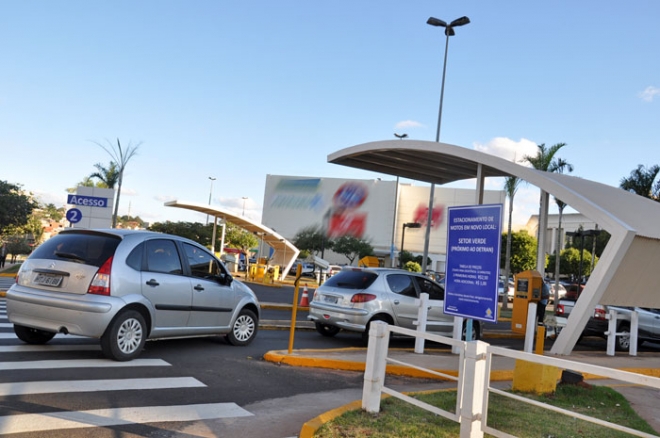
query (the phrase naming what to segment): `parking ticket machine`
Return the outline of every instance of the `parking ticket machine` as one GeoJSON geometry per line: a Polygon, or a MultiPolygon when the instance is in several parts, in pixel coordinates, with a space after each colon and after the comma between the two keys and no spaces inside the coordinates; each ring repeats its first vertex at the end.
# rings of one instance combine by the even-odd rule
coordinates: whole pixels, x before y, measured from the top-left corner
{"type": "Polygon", "coordinates": [[[539,302],[541,298],[543,283],[543,279],[540,273],[535,270],[529,270],[517,274],[514,279],[514,294],[512,316],[512,332],[517,333],[525,334],[528,314],[528,306],[530,302],[539,302]]]}

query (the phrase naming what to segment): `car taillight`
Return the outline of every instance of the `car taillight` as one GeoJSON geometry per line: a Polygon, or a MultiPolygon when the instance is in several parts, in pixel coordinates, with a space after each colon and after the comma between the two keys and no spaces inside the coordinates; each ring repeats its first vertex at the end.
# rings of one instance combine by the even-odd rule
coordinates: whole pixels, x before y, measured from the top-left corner
{"type": "Polygon", "coordinates": [[[605,309],[603,308],[596,308],[594,312],[594,318],[596,319],[600,319],[604,320],[607,319],[607,315],[605,309]]]}
{"type": "Polygon", "coordinates": [[[558,304],[556,308],[555,313],[557,315],[563,315],[565,310],[564,309],[564,305],[560,304],[558,304]]]}
{"type": "Polygon", "coordinates": [[[353,303],[363,303],[377,299],[376,298],[376,296],[372,294],[359,293],[352,296],[351,301],[353,303]]]}
{"type": "Polygon", "coordinates": [[[110,296],[110,287],[111,269],[113,257],[109,257],[106,261],[100,268],[95,275],[88,289],[87,293],[92,294],[110,296]]]}

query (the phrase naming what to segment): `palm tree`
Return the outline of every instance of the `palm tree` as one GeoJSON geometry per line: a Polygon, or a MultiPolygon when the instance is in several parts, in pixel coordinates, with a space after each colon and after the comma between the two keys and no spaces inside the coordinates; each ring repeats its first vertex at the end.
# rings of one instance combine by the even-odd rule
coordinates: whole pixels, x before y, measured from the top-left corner
{"type": "Polygon", "coordinates": [[[111,161],[109,167],[107,168],[100,163],[94,165],[98,171],[91,174],[88,178],[97,178],[105,187],[109,189],[113,189],[117,183],[119,178],[119,174],[118,170],[117,165],[114,161],[111,161]]]}
{"type": "Polygon", "coordinates": [[[502,303],[502,309],[508,309],[508,284],[510,273],[510,261],[512,234],[512,221],[513,201],[519,185],[522,180],[515,176],[511,176],[506,178],[504,187],[506,195],[509,200],[509,210],[508,227],[505,260],[505,269],[504,292],[502,303]]]}
{"type": "Polygon", "coordinates": [[[660,201],[660,179],[655,187],[655,192],[653,185],[655,179],[660,171],[660,166],[656,165],[651,166],[648,168],[640,164],[636,169],[632,171],[629,177],[621,179],[620,188],[644,197],[660,201]]]}
{"type": "Polygon", "coordinates": [[[123,180],[123,176],[126,166],[132,157],[136,154],[141,142],[134,145],[130,142],[123,150],[118,138],[116,149],[113,144],[106,140],[108,144],[107,147],[102,144],[95,142],[95,143],[107,152],[111,157],[114,163],[116,164],[118,173],[117,184],[117,192],[114,209],[112,224],[113,229],[116,226],[118,209],[121,190],[123,180]]]}
{"type": "MultiPolygon", "coordinates": [[[[543,144],[537,145],[538,149],[536,156],[527,155],[522,158],[527,162],[535,169],[552,173],[563,173],[564,171],[573,172],[573,166],[565,160],[556,156],[557,152],[567,144],[565,143],[558,143],[548,148],[543,144]]],[[[545,235],[541,235],[542,229],[545,234],[547,215],[543,212],[547,213],[548,194],[542,190],[540,196],[539,219],[539,224],[537,238],[538,243],[537,264],[538,271],[543,271],[545,263],[545,235]]]]}

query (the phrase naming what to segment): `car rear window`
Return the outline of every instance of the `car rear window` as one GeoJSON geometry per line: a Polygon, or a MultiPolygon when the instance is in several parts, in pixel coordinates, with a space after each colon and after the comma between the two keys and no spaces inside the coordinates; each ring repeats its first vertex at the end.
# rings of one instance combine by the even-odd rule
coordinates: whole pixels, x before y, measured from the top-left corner
{"type": "Polygon", "coordinates": [[[376,273],[359,270],[342,270],[342,271],[334,275],[323,284],[326,286],[339,288],[360,290],[368,288],[375,280],[378,276],[376,273]]]}
{"type": "Polygon", "coordinates": [[[105,234],[91,233],[61,233],[48,240],[39,246],[30,256],[30,258],[41,259],[71,261],[99,267],[110,257],[113,255],[121,239],[117,237],[105,234]]]}

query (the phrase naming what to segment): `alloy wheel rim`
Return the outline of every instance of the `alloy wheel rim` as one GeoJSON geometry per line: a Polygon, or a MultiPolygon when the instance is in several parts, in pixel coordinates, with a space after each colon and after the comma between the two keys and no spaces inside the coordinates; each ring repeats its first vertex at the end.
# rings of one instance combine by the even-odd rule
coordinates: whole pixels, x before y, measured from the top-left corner
{"type": "Polygon", "coordinates": [[[120,327],[117,336],[117,343],[120,350],[125,354],[130,354],[136,351],[140,344],[143,336],[142,327],[139,321],[133,317],[123,322],[120,327]]]}

